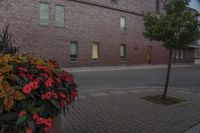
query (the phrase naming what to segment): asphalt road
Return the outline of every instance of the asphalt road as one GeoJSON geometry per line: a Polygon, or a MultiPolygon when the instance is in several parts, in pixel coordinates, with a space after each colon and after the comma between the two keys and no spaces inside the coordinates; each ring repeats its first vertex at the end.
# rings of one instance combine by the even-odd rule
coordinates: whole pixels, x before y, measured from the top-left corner
{"type": "MultiPolygon", "coordinates": [[[[79,72],[73,73],[79,86],[78,90],[82,91],[82,90],[103,89],[123,88],[140,87],[159,87],[164,86],[166,74],[166,68],[153,68],[155,69],[129,70],[118,70],[114,71],[86,72],[79,72]]],[[[170,86],[171,87],[191,89],[200,89],[200,67],[199,65],[197,66],[188,67],[180,68],[172,68],[169,87],[170,86]]]]}

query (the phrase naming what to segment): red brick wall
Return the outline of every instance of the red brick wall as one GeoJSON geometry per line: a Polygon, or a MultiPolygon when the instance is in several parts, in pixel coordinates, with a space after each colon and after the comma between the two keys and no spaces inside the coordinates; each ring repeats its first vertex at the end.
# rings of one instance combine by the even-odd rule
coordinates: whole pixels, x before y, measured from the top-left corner
{"type": "MultiPolygon", "coordinates": [[[[166,64],[168,53],[166,49],[160,46],[161,44],[157,42],[152,42],[144,38],[143,33],[144,29],[143,22],[143,17],[136,15],[106,8],[65,0],[51,0],[50,4],[50,26],[46,27],[41,27],[38,20],[39,14],[39,1],[50,1],[50,0],[0,0],[0,29],[2,29],[5,24],[10,24],[10,29],[18,46],[23,53],[31,53],[56,59],[62,66],[77,66],[100,65],[119,65],[120,64],[119,52],[120,44],[126,44],[127,52],[127,57],[125,64],[131,65],[134,64],[147,64],[147,46],[152,45],[153,47],[152,64],[166,64]],[[55,12],[55,4],[60,4],[65,5],[65,28],[57,28],[54,26],[55,12]],[[78,63],[70,63],[69,54],[69,41],[78,41],[78,63]],[[100,57],[99,62],[92,62],[92,42],[99,42],[100,46],[100,57]],[[127,35],[121,35],[120,30],[120,16],[126,16],[127,22],[127,35]]],[[[140,13],[144,11],[155,12],[155,0],[119,0],[118,4],[114,4],[110,3],[110,0],[82,0],[80,1],[95,3],[97,4],[130,12],[140,13]]],[[[186,61],[190,62],[194,59],[192,56],[188,56],[186,61]]],[[[193,54],[189,51],[189,55],[193,54]]]]}

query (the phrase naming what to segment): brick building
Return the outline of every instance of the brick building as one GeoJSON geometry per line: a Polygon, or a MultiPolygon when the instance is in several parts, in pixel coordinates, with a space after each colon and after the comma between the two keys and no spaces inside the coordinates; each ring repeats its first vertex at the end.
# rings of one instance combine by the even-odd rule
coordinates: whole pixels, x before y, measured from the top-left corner
{"type": "MultiPolygon", "coordinates": [[[[152,41],[152,42],[144,38],[143,33],[144,29],[143,22],[143,13],[148,12],[154,13],[159,12],[159,0],[0,0],[0,28],[1,30],[5,24],[10,24],[10,32],[12,32],[15,41],[23,53],[35,54],[43,57],[47,57],[55,59],[63,66],[85,66],[108,65],[116,65],[125,64],[129,65],[138,64],[163,64],[167,63],[168,57],[168,51],[158,42],[152,41]]],[[[192,63],[194,62],[194,49],[189,49],[182,51],[176,51],[174,58],[181,62],[192,63]]]]}

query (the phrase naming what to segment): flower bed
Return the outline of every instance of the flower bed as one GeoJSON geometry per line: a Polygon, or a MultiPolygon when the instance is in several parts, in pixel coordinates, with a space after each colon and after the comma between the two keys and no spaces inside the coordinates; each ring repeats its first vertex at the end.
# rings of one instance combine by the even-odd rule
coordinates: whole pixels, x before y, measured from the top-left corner
{"type": "Polygon", "coordinates": [[[77,86],[72,75],[64,71],[59,68],[55,61],[48,60],[44,60],[33,56],[17,55],[14,56],[10,55],[2,55],[0,58],[0,132],[7,133],[47,133],[51,131],[52,125],[52,119],[62,112],[65,112],[69,105],[74,101],[77,96],[77,86]]]}

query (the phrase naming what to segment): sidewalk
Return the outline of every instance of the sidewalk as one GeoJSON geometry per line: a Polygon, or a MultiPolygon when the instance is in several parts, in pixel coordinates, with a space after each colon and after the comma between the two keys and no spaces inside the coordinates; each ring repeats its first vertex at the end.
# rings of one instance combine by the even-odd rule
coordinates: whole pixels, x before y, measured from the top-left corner
{"type": "MultiPolygon", "coordinates": [[[[200,90],[189,90],[169,89],[169,95],[178,97],[186,100],[187,101],[176,105],[167,106],[163,106],[147,102],[140,98],[149,95],[161,94],[162,90],[158,88],[156,89],[141,88],[139,89],[130,89],[99,91],[93,91],[83,92],[79,93],[79,99],[75,105],[69,109],[69,113],[67,113],[65,117],[63,115],[61,118],[60,128],[55,129],[54,133],[183,133],[192,127],[200,122],[200,90]]],[[[185,132],[188,133],[199,133],[197,132],[185,132]]]]}
{"type": "MultiPolygon", "coordinates": [[[[131,66],[104,66],[88,67],[80,67],[66,68],[62,68],[66,71],[71,72],[85,72],[100,71],[108,71],[123,70],[127,70],[142,69],[150,69],[163,68],[167,68],[167,65],[135,65],[131,66]]],[[[178,64],[178,65],[176,64],[171,66],[173,67],[172,68],[186,67],[190,67],[195,65],[178,64]]]]}

